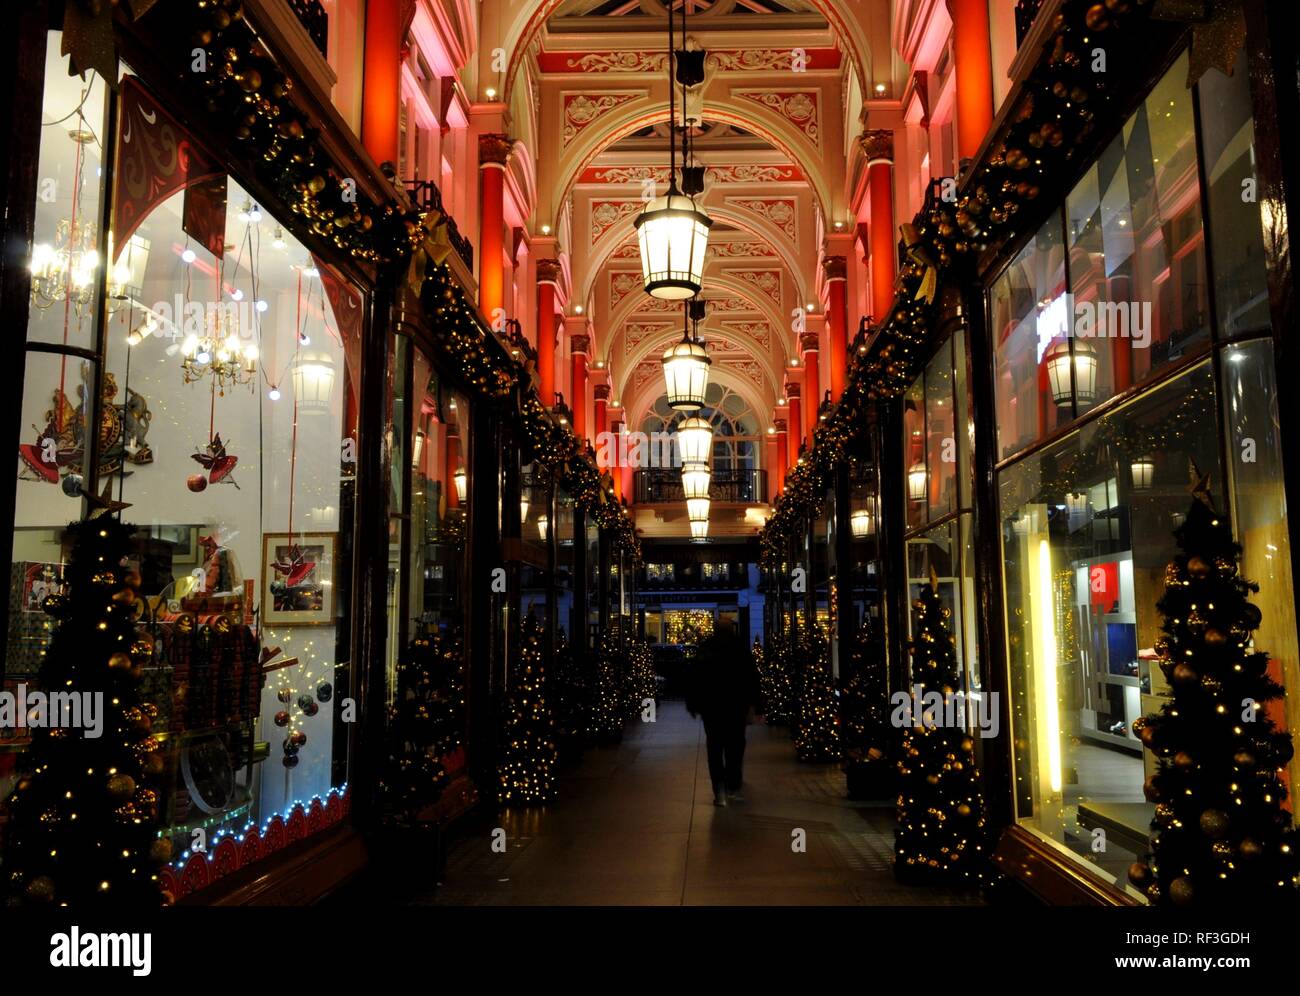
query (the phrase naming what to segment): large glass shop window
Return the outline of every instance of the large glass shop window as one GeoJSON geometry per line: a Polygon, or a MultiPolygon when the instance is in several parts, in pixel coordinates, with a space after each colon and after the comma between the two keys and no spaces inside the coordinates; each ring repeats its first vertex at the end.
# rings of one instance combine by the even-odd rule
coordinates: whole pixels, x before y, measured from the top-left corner
{"type": "MultiPolygon", "coordinates": [[[[57,583],[61,527],[80,510],[68,497],[88,432],[100,434],[99,482],[121,503],[123,521],[135,524],[143,609],[139,622],[156,647],[141,692],[159,710],[151,726],[167,761],[158,790],[163,835],[182,857],[202,829],[211,851],[217,836],[240,832],[346,787],[354,705],[350,613],[360,347],[365,306],[361,292],[310,252],[239,183],[214,166],[161,104],[129,75],[121,83],[110,252],[104,262],[110,298],[102,394],[89,405],[92,370],[68,358],[28,371],[23,423],[54,437],[60,458],[51,474],[23,450],[15,520],[15,578],[57,583]]],[[[41,229],[78,231],[76,215],[88,202],[79,197],[40,203],[41,229]]],[[[66,136],[72,117],[49,132],[74,177],[96,141],[66,136]]],[[[37,665],[40,641],[34,614],[18,613],[20,632],[10,634],[37,665]]],[[[66,301],[33,310],[40,323],[79,322],[77,306],[66,301]]],[[[55,87],[48,116],[67,113],[68,94],[55,87]]]]}
{"type": "Polygon", "coordinates": [[[1104,877],[1126,888],[1126,866],[1145,849],[1153,808],[1143,797],[1142,784],[1154,761],[1131,732],[1133,720],[1158,710],[1165,684],[1153,650],[1162,623],[1155,606],[1163,591],[1164,568],[1177,549],[1172,533],[1187,512],[1190,462],[1217,482],[1215,499],[1224,508],[1215,413],[1216,400],[1210,364],[1204,363],[1153,392],[1093,422],[1061,442],[1014,465],[999,476],[1018,815],[1021,822],[1094,866],[1104,877]],[[1093,846],[1102,830],[1106,847],[1093,846]]]}

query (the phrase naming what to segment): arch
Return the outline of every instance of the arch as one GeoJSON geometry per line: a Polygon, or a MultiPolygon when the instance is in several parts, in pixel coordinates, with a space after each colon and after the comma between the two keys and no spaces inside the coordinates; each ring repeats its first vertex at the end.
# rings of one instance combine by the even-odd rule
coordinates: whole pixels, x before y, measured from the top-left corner
{"type": "MultiPolygon", "coordinates": [[[[705,206],[711,218],[727,222],[765,241],[775,249],[785,269],[789,270],[799,292],[797,296],[801,299],[807,298],[808,282],[798,268],[798,258],[793,244],[770,222],[752,212],[736,208],[725,203],[716,204],[705,202],[705,206]]],[[[613,254],[626,242],[629,235],[634,232],[633,219],[624,219],[606,231],[587,254],[588,267],[587,278],[578,300],[588,300],[605,265],[613,254]],[[611,236],[616,232],[621,233],[617,239],[611,236]]],[[[725,190],[725,185],[715,186],[713,190],[725,190]]]]}
{"type": "MultiPolygon", "coordinates": [[[[727,99],[711,100],[706,98],[704,116],[708,120],[733,125],[749,131],[778,150],[801,169],[814,195],[814,201],[823,217],[832,217],[831,185],[822,174],[826,156],[775,114],[759,104],[739,105],[727,99]]],[[[589,136],[583,135],[575,149],[560,159],[560,176],[552,188],[557,192],[554,205],[566,202],[577,179],[596,157],[614,143],[643,128],[669,120],[668,107],[657,105],[647,112],[644,101],[637,100],[611,110],[608,121],[589,136]]]]}
{"type": "MultiPolygon", "coordinates": [[[[768,301],[754,294],[753,288],[741,282],[720,274],[706,275],[705,294],[715,288],[725,290],[749,304],[755,313],[760,314],[770,322],[782,348],[782,362],[788,360],[788,341],[781,331],[786,328],[786,317],[768,301]]],[[[646,300],[642,292],[638,291],[629,295],[616,306],[604,328],[608,334],[600,337],[601,342],[609,344],[619,340],[618,330],[634,316],[637,307],[646,300]]],[[[676,325],[680,328],[681,312],[679,308],[674,310],[655,314],[671,315],[676,325]]],[[[608,364],[612,359],[606,346],[599,357],[608,364]]]]}
{"type": "MultiPolygon", "coordinates": [[[[624,365],[626,369],[622,376],[618,376],[617,367],[613,380],[616,391],[626,386],[627,379],[640,364],[648,359],[660,356],[673,343],[680,339],[680,329],[666,328],[664,332],[648,336],[640,343],[624,365]]],[[[772,391],[772,401],[779,396],[779,372],[773,363],[770,354],[765,355],[753,348],[747,354],[761,365],[768,389],[772,391]]],[[[771,404],[770,400],[764,398],[764,405],[771,404]]],[[[704,337],[707,343],[707,332],[704,337]]]]}
{"type": "MultiPolygon", "coordinates": [[[[525,6],[507,29],[502,43],[509,56],[503,93],[508,95],[512,93],[524,57],[536,41],[542,28],[563,0],[539,0],[534,4],[525,6]]],[[[868,81],[865,73],[871,49],[856,18],[848,19],[835,7],[844,0],[808,0],[830,25],[838,47],[849,59],[862,90],[866,93],[868,81]]]]}
{"type": "MultiPolygon", "coordinates": [[[[759,433],[765,433],[773,418],[770,404],[759,392],[757,385],[746,378],[725,367],[720,367],[710,373],[710,380],[727,387],[742,397],[751,407],[759,420],[759,433]]],[[[663,379],[657,379],[644,386],[623,406],[629,431],[638,428],[643,422],[653,403],[664,391],[663,379]]],[[[760,466],[762,466],[762,457],[760,453],[760,466]]]]}

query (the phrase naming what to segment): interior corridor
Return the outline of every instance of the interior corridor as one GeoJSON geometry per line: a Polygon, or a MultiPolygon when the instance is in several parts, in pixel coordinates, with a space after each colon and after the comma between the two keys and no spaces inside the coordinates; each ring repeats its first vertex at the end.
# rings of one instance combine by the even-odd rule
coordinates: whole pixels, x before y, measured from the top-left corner
{"type": "Polygon", "coordinates": [[[688,715],[681,701],[662,701],[654,723],[629,723],[621,746],[589,749],[578,766],[560,775],[558,799],[553,806],[507,810],[494,825],[506,830],[506,851],[492,851],[492,825],[469,830],[451,846],[442,887],[420,902],[441,905],[944,905],[975,903],[979,900],[945,891],[907,887],[896,882],[890,869],[894,816],[891,804],[850,802],[846,797],[843,774],[836,765],[800,765],[785,728],[749,727],[743,800],[722,808],[713,806],[702,725],[688,715]],[[796,854],[791,846],[795,829],[806,831],[806,851],[796,854]]]}

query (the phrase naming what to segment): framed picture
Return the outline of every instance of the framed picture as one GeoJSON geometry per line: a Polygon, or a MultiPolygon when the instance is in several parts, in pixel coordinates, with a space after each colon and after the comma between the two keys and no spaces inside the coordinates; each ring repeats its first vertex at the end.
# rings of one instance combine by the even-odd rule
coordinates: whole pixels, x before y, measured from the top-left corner
{"type": "Polygon", "coordinates": [[[322,625],[334,622],[335,565],[337,557],[337,533],[326,533],[268,533],[263,536],[261,612],[262,625],[322,625]]]}

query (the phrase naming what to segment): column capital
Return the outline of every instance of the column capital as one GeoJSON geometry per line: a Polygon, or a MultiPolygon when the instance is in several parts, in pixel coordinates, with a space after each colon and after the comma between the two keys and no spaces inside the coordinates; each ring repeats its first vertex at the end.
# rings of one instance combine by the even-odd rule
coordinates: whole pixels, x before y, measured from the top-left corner
{"type": "Polygon", "coordinates": [[[865,129],[857,139],[870,167],[878,162],[892,164],[894,160],[893,131],[889,129],[865,129]]]}
{"type": "Polygon", "coordinates": [[[608,401],[611,391],[610,385],[606,383],[593,385],[593,396],[596,401],[608,401]]]}
{"type": "Polygon", "coordinates": [[[479,160],[480,166],[492,166],[504,169],[513,150],[515,140],[502,133],[485,133],[479,135],[479,160]]]}
{"type": "Polygon", "coordinates": [[[538,284],[547,283],[559,286],[562,271],[559,259],[539,258],[536,261],[536,279],[538,284]]]}
{"type": "Polygon", "coordinates": [[[801,387],[799,383],[791,381],[785,385],[785,396],[789,399],[799,399],[801,392],[801,387]]]}
{"type": "Polygon", "coordinates": [[[582,333],[580,334],[571,334],[570,339],[570,348],[571,354],[587,354],[590,350],[591,338],[589,334],[582,333]]]}
{"type": "Polygon", "coordinates": [[[838,280],[847,280],[847,266],[846,257],[842,255],[825,255],[822,262],[825,278],[828,282],[838,280]]]}
{"type": "Polygon", "coordinates": [[[820,347],[820,338],[817,332],[806,331],[799,335],[801,352],[805,353],[818,351],[820,347]]]}
{"type": "Polygon", "coordinates": [[[787,432],[787,421],[784,419],[775,419],[773,422],[773,426],[777,434],[787,432]]]}

